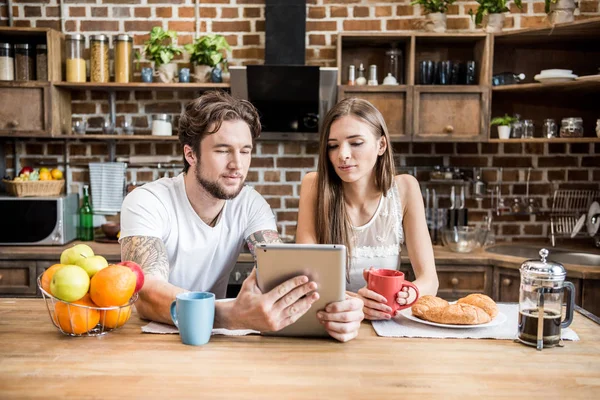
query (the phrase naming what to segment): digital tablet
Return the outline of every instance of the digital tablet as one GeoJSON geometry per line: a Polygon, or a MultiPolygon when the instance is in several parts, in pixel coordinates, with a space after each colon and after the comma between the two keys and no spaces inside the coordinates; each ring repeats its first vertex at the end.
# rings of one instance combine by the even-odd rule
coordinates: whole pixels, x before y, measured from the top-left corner
{"type": "Polygon", "coordinates": [[[266,293],[285,281],[297,276],[304,275],[317,283],[317,291],[320,297],[303,316],[294,323],[276,332],[263,332],[268,335],[285,336],[312,337],[328,336],[327,332],[316,316],[317,312],[324,309],[328,303],[345,300],[346,276],[346,248],[342,245],[275,244],[274,244],[262,244],[257,246],[255,251],[257,262],[257,283],[262,292],[266,293]]]}

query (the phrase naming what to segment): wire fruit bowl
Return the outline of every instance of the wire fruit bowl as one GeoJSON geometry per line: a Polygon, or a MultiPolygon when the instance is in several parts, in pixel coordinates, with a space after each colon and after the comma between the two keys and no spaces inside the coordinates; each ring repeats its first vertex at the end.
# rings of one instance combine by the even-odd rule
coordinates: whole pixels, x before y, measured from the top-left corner
{"type": "Polygon", "coordinates": [[[131,315],[132,306],[138,298],[137,292],[131,297],[127,304],[119,306],[106,307],[90,306],[66,302],[55,297],[43,289],[41,283],[42,274],[37,277],[38,287],[42,294],[51,320],[55,327],[62,333],[69,336],[99,336],[120,328],[128,321],[131,315]]]}

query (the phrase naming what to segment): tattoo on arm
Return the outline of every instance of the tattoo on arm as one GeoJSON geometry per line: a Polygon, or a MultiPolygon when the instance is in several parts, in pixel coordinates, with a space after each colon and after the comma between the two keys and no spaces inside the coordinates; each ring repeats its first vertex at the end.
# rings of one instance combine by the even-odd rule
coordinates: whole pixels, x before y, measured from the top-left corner
{"type": "Polygon", "coordinates": [[[255,259],[256,257],[255,252],[255,248],[257,244],[273,243],[283,243],[276,230],[264,230],[262,231],[258,231],[252,234],[246,239],[249,248],[255,259]]]}
{"type": "Polygon", "coordinates": [[[139,264],[146,275],[153,275],[162,278],[167,282],[169,274],[169,264],[166,249],[164,244],[159,238],[142,236],[125,237],[121,242],[121,256],[123,261],[128,260],[133,261],[139,264]]]}

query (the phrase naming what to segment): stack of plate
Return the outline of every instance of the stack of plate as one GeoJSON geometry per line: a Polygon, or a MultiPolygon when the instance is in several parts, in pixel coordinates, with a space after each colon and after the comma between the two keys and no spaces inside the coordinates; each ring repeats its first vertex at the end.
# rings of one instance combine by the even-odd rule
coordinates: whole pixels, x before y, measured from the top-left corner
{"type": "Polygon", "coordinates": [[[550,69],[546,70],[542,70],[539,74],[535,75],[534,80],[541,82],[542,84],[546,83],[550,83],[565,82],[575,80],[577,77],[577,75],[574,75],[572,70],[556,69],[550,69]]]}

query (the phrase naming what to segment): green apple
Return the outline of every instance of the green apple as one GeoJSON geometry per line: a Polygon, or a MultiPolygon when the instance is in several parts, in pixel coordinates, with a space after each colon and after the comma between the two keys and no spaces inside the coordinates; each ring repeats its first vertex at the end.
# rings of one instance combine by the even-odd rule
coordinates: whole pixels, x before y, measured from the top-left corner
{"type": "Polygon", "coordinates": [[[88,257],[78,260],[76,264],[85,270],[88,274],[90,278],[96,273],[100,270],[108,266],[107,260],[103,256],[97,255],[93,255],[95,256],[88,257]]]}
{"type": "Polygon", "coordinates": [[[60,262],[61,264],[72,265],[77,265],[81,259],[94,256],[94,251],[87,245],[83,244],[79,244],[65,250],[61,253],[60,262]]]}
{"type": "Polygon", "coordinates": [[[82,268],[76,265],[65,265],[54,273],[50,286],[50,291],[52,295],[61,300],[69,302],[73,302],[83,298],[88,291],[89,290],[90,280],[88,273],[82,268]]]}

